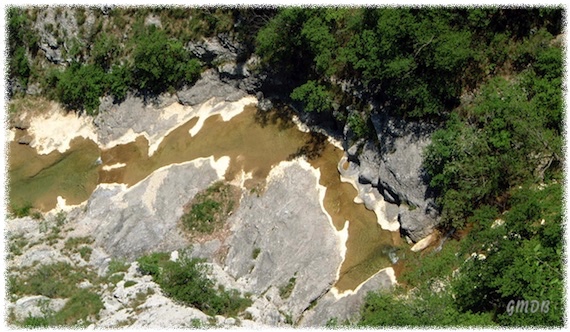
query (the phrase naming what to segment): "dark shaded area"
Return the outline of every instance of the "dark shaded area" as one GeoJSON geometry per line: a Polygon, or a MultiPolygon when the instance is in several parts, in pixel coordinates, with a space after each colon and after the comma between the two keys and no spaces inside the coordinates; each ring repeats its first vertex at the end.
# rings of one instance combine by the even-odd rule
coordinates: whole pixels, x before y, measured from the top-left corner
{"type": "Polygon", "coordinates": [[[310,161],[320,157],[324,150],[328,142],[326,136],[320,133],[312,132],[311,131],[309,140],[301,147],[294,153],[288,156],[287,160],[292,160],[299,157],[306,157],[310,161]]]}

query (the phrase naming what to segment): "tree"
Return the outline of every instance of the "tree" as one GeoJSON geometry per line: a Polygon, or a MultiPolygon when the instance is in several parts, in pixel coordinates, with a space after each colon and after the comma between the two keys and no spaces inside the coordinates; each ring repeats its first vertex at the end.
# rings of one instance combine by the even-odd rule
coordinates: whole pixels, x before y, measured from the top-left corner
{"type": "Polygon", "coordinates": [[[56,91],[59,101],[63,103],[68,109],[74,109],[79,111],[86,110],[88,114],[96,113],[100,103],[99,98],[104,95],[106,83],[106,77],[104,72],[100,67],[93,65],[84,65],[74,62],[63,72],[59,74],[56,87],[56,91]]]}
{"type": "Polygon", "coordinates": [[[136,47],[134,51],[133,75],[135,88],[153,93],[159,93],[171,87],[177,87],[185,83],[193,83],[199,76],[201,69],[198,60],[191,58],[189,53],[185,49],[180,41],[169,39],[164,31],[152,25],[143,30],[136,38],[136,47]]]}
{"type": "Polygon", "coordinates": [[[302,85],[294,89],[291,95],[292,99],[300,101],[304,103],[306,110],[310,112],[314,111],[318,112],[329,111],[332,109],[332,103],[333,99],[332,95],[325,86],[312,80],[310,80],[302,85]]]}
{"type": "Polygon", "coordinates": [[[478,223],[464,246],[463,252],[467,254],[473,253],[482,254],[484,258],[471,258],[461,267],[459,277],[452,283],[458,305],[463,311],[480,312],[492,312],[499,324],[506,326],[562,326],[564,310],[563,306],[562,241],[562,211],[560,203],[562,199],[562,188],[560,184],[550,183],[543,190],[533,186],[525,186],[514,191],[510,203],[511,209],[501,217],[504,223],[498,226],[495,220],[496,214],[485,212],[476,214],[478,223]],[[511,301],[549,301],[549,312],[522,313],[508,313],[506,305],[511,301]]]}
{"type": "Polygon", "coordinates": [[[116,37],[108,35],[109,34],[103,32],[98,35],[92,47],[91,51],[91,55],[93,59],[94,64],[98,65],[105,70],[109,70],[114,60],[118,57],[119,53],[119,43],[116,37]]]}

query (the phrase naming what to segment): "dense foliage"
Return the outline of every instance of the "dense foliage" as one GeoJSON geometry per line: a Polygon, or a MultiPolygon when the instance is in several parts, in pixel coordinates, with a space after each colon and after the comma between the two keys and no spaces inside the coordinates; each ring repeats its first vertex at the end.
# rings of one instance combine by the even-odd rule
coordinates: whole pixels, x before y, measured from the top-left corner
{"type": "Polygon", "coordinates": [[[552,182],[544,186],[526,186],[514,191],[508,203],[511,207],[500,219],[496,219],[497,210],[487,206],[478,210],[472,220],[474,228],[462,242],[453,241],[445,245],[441,252],[428,254],[423,257],[414,256],[407,259],[407,271],[399,281],[403,285],[392,294],[375,292],[369,294],[362,309],[362,317],[359,324],[365,326],[489,326],[493,325],[508,326],[562,326],[564,311],[563,301],[562,220],[561,198],[562,186],[558,183],[552,182]],[[541,304],[548,300],[548,310],[532,312],[530,304],[525,312],[515,307],[509,312],[510,301],[515,304],[520,301],[537,301],[541,304]]]}
{"type": "Polygon", "coordinates": [[[30,26],[30,20],[21,9],[10,7],[7,14],[8,18],[7,22],[8,34],[8,55],[10,60],[8,62],[9,68],[8,77],[16,80],[26,88],[29,79],[32,74],[32,69],[26,54],[28,49],[25,45],[29,45],[29,51],[33,54],[37,53],[39,38],[33,31],[30,26]]]}
{"type": "Polygon", "coordinates": [[[207,269],[202,260],[195,258],[190,258],[187,253],[182,253],[177,261],[171,261],[169,253],[155,253],[141,257],[138,261],[140,271],[144,274],[153,276],[154,280],[159,284],[166,295],[187,305],[191,305],[204,312],[210,315],[221,315],[234,316],[252,304],[248,298],[242,297],[238,291],[233,289],[228,291],[220,286],[216,288],[214,282],[207,277],[207,269]]]}
{"type": "Polygon", "coordinates": [[[174,87],[186,82],[193,83],[200,75],[201,67],[198,60],[191,57],[188,51],[184,49],[182,43],[176,40],[169,40],[168,35],[162,30],[152,25],[145,28],[141,32],[137,34],[133,58],[133,69],[134,85],[140,90],[156,93],[164,91],[164,87],[174,87]]]}
{"type": "Polygon", "coordinates": [[[425,167],[431,178],[431,186],[439,192],[438,202],[442,208],[442,216],[445,222],[454,227],[462,227],[467,219],[480,204],[502,205],[503,196],[514,186],[527,181],[536,182],[551,178],[561,162],[562,130],[561,49],[548,44],[553,37],[544,31],[531,38],[541,40],[540,47],[530,51],[535,60],[520,74],[508,80],[502,77],[496,77],[483,84],[474,100],[452,115],[446,123],[444,128],[434,133],[431,144],[426,152],[425,167]]]}
{"type": "MultiPolygon", "coordinates": [[[[523,50],[512,55],[504,52],[513,46],[509,44],[514,39],[524,38],[534,31],[543,28],[553,33],[559,33],[561,12],[555,9],[441,8],[298,8],[285,8],[258,33],[256,51],[270,70],[288,78],[293,88],[300,87],[305,93],[293,90],[292,98],[303,101],[309,110],[332,111],[330,103],[314,105],[315,96],[325,96],[322,86],[333,85],[327,90],[333,93],[335,84],[346,81],[365,85],[367,96],[383,103],[388,111],[416,118],[440,116],[458,105],[461,93],[483,79],[486,74],[494,74],[504,65],[511,62],[518,68],[525,68],[527,58],[523,50]]],[[[338,96],[338,101],[342,103],[342,96],[338,96]]]]}
{"type": "Polygon", "coordinates": [[[91,272],[87,270],[73,267],[67,263],[58,262],[46,265],[40,265],[36,269],[21,276],[11,276],[8,280],[8,292],[12,297],[33,296],[40,295],[50,298],[67,298],[65,305],[58,311],[51,310],[45,305],[40,307],[43,317],[34,317],[30,316],[23,321],[18,323],[28,328],[41,327],[66,326],[87,327],[104,307],[103,303],[99,295],[92,289],[82,289],[77,285],[84,280],[97,280],[96,276],[91,272]]]}

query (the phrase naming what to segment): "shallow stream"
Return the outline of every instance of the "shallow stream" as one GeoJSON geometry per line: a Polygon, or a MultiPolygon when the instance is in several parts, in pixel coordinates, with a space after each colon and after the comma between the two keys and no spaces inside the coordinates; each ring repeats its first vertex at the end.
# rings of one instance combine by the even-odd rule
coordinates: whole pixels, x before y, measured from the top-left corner
{"type": "Polygon", "coordinates": [[[242,170],[252,175],[244,184],[247,189],[260,192],[272,167],[285,160],[304,154],[313,167],[320,169],[320,184],[327,188],[324,203],[325,208],[331,216],[337,231],[342,230],[347,219],[349,223],[346,255],[341,267],[340,277],[335,286],[339,291],[352,290],[381,269],[392,265],[386,253],[399,238],[398,234],[380,229],[375,213],[366,209],[363,204],[357,204],[353,202],[357,192],[351,184],[341,182],[337,166],[343,154],[342,150],[329,143],[323,135],[301,132],[284,114],[277,111],[262,114],[253,106],[247,106],[243,112],[226,122],[218,115],[209,117],[195,136],[190,136],[189,131],[196,123],[198,119],[191,119],[168,134],[152,156],[148,157],[148,142],[144,136],[140,136],[133,142],[119,145],[107,150],[102,150],[91,140],[80,138],[74,139],[65,153],[53,152],[47,155],[39,155],[33,147],[16,143],[26,132],[18,130],[15,139],[9,144],[9,193],[10,205],[19,206],[30,203],[41,211],[52,210],[56,205],[58,196],[65,198],[67,204],[79,204],[87,199],[99,183],[124,183],[131,187],[160,167],[213,155],[216,159],[223,156],[229,156],[231,161],[225,176],[227,180],[233,180],[242,170]]]}

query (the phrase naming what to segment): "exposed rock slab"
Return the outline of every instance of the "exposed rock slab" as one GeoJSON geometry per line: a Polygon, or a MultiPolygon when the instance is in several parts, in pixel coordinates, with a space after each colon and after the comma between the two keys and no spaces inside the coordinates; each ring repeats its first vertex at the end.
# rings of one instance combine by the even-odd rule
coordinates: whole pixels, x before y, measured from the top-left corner
{"type": "Polygon", "coordinates": [[[184,88],[177,92],[178,101],[182,104],[191,106],[200,104],[214,97],[230,102],[236,101],[246,96],[245,92],[229,84],[225,83],[220,80],[219,75],[215,70],[211,69],[202,73],[202,76],[193,86],[184,88]]]}
{"type": "Polygon", "coordinates": [[[111,255],[131,259],[135,259],[148,252],[165,251],[171,251],[188,246],[188,241],[178,230],[177,223],[183,212],[183,206],[198,192],[220,178],[221,174],[212,166],[213,158],[203,158],[190,162],[168,166],[156,171],[144,180],[130,188],[126,189],[124,185],[117,185],[99,186],[94,192],[88,202],[86,214],[77,227],[89,228],[95,239],[95,244],[102,247],[111,255]]]}
{"type": "Polygon", "coordinates": [[[342,261],[339,248],[343,245],[328,217],[321,208],[318,178],[314,170],[304,161],[282,163],[272,170],[265,192],[259,197],[255,195],[246,195],[240,204],[240,209],[235,213],[232,227],[233,235],[229,241],[230,247],[226,260],[226,269],[242,285],[244,290],[259,295],[265,296],[267,301],[263,300],[255,306],[259,311],[255,313],[268,324],[273,324],[279,320],[275,311],[291,316],[294,323],[313,301],[328,291],[336,280],[339,267],[342,261]],[[290,294],[285,295],[283,291],[287,286],[291,278],[295,279],[290,288],[290,294]]]}
{"type": "Polygon", "coordinates": [[[309,327],[324,326],[330,319],[336,319],[339,324],[347,320],[353,322],[357,321],[360,308],[364,303],[366,294],[370,291],[377,291],[383,289],[387,289],[393,286],[395,281],[393,268],[388,268],[380,271],[364,283],[354,292],[348,295],[338,298],[332,291],[323,296],[312,310],[305,313],[299,325],[302,327],[309,327]]]}
{"type": "Polygon", "coordinates": [[[45,317],[49,311],[57,311],[61,310],[67,301],[66,299],[51,299],[44,296],[39,295],[35,296],[29,296],[21,298],[13,304],[13,312],[16,319],[21,321],[29,317],[45,317]]]}

